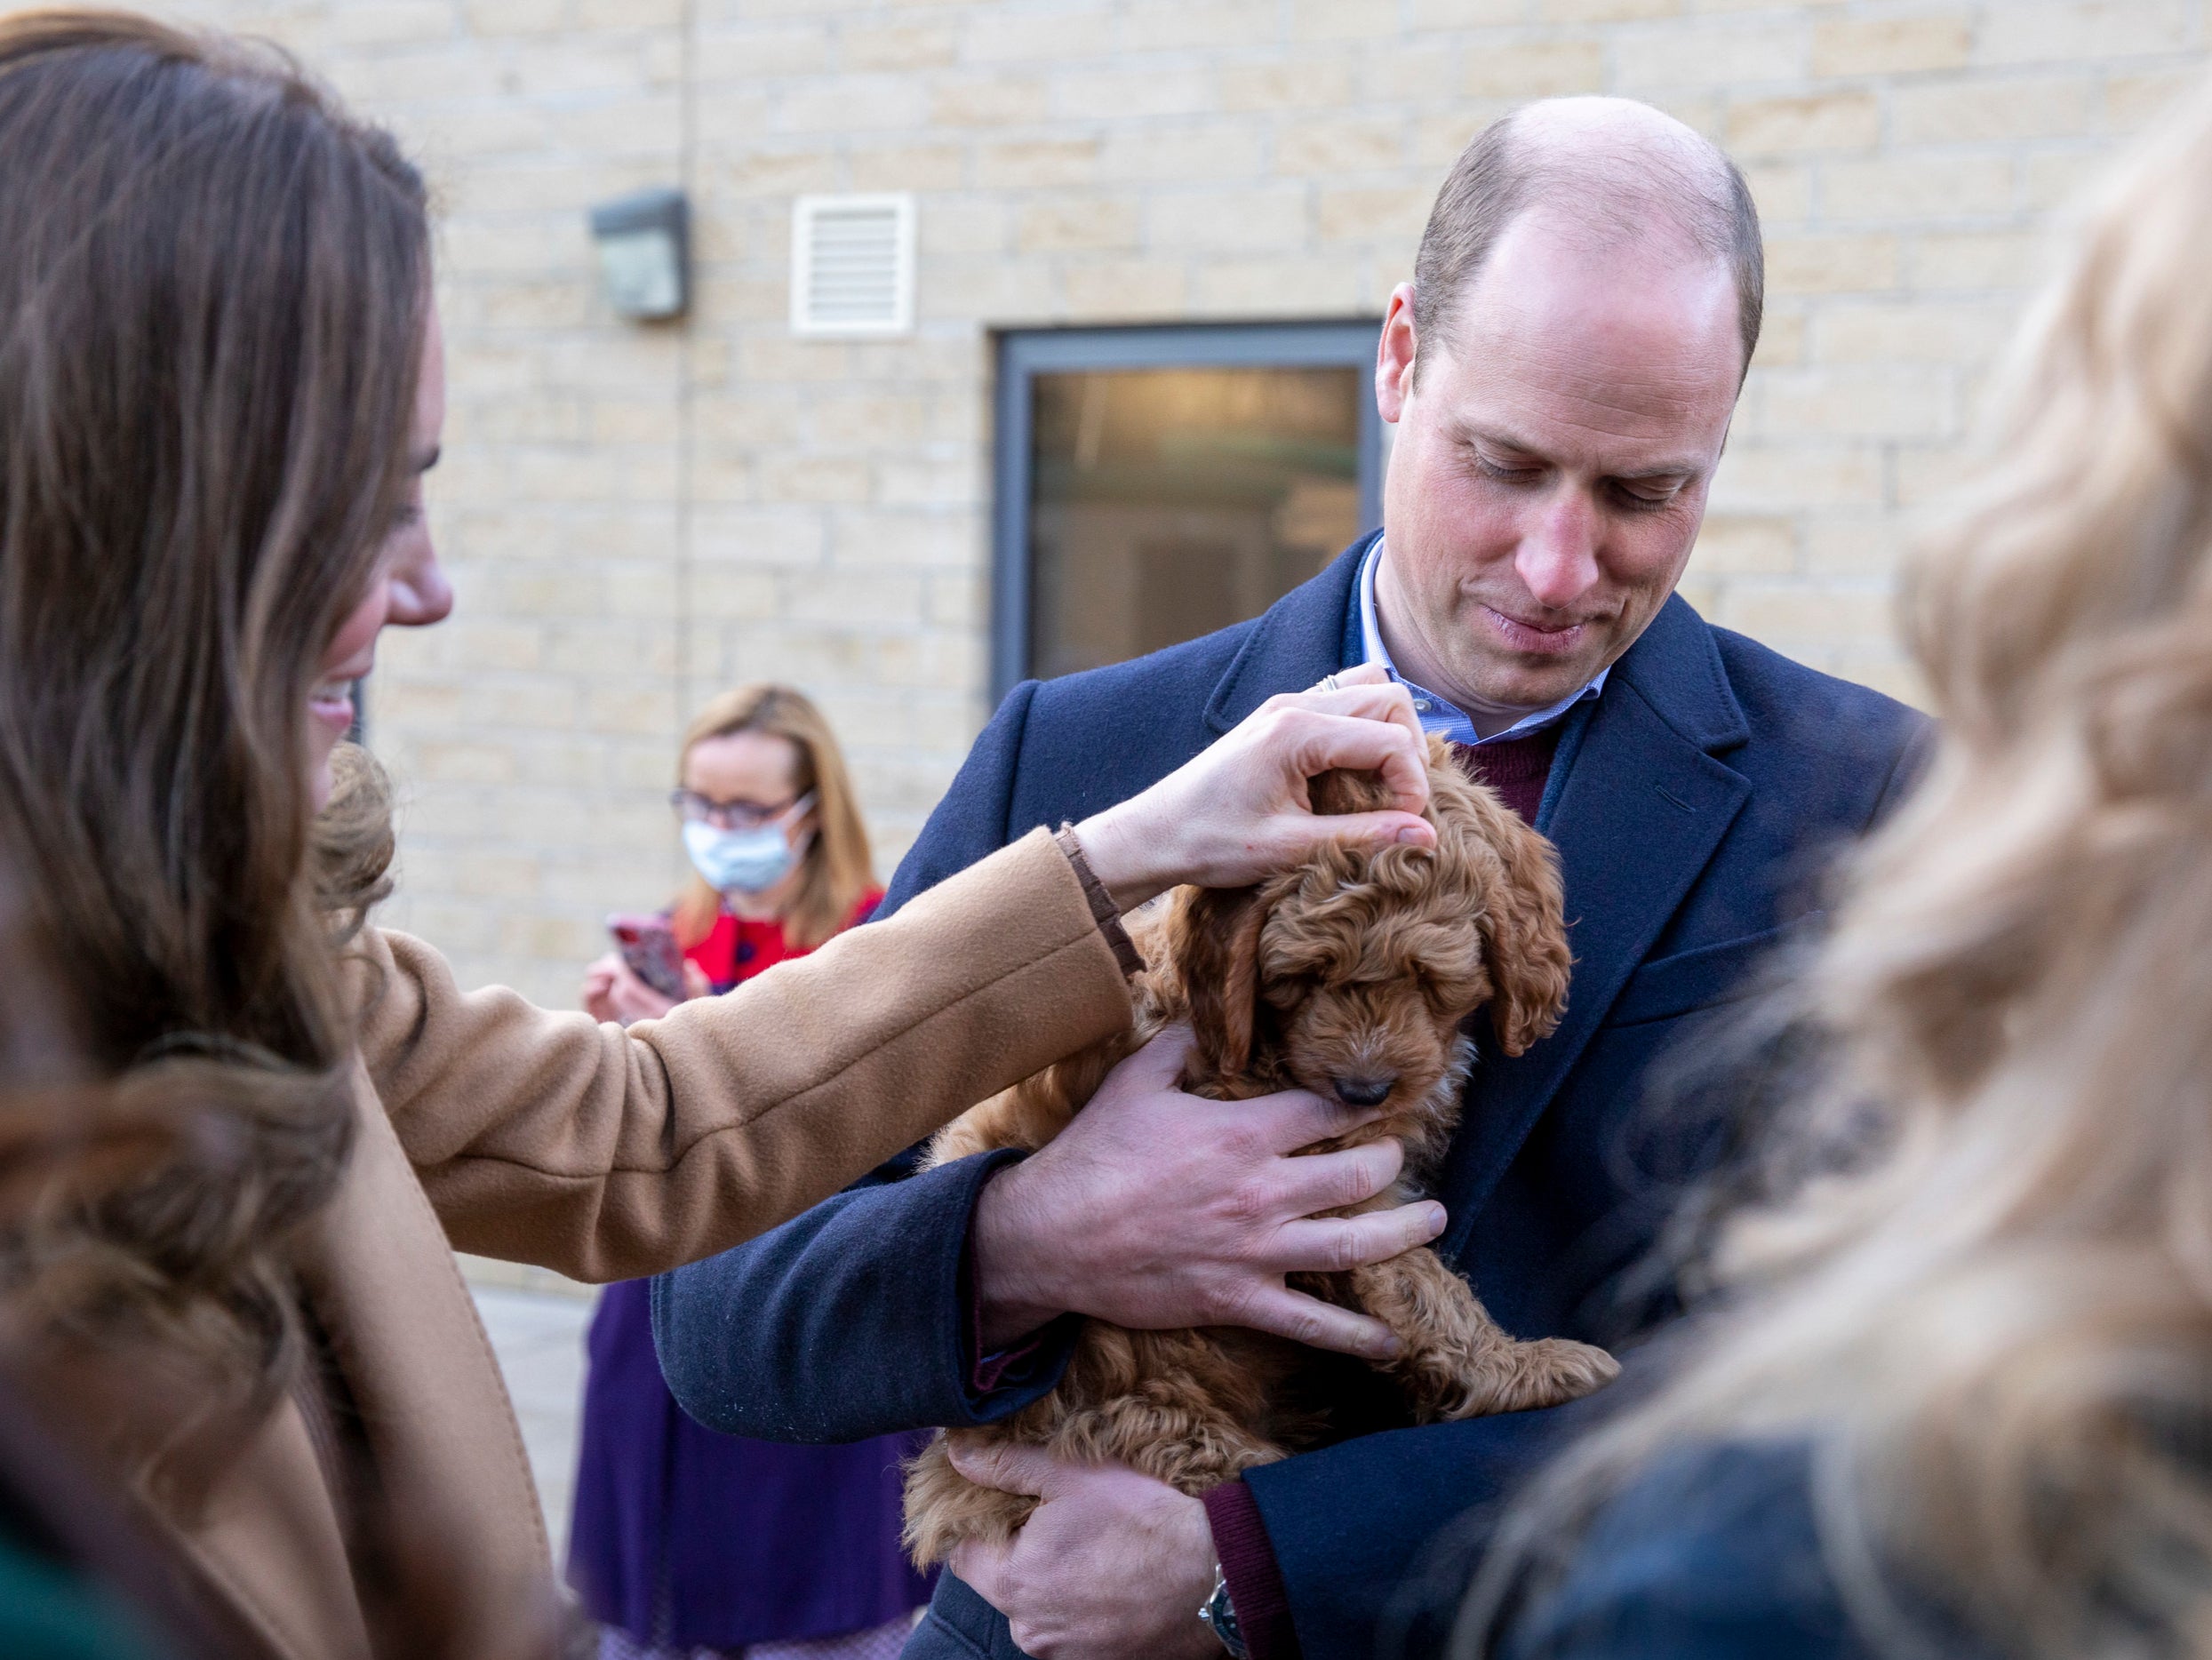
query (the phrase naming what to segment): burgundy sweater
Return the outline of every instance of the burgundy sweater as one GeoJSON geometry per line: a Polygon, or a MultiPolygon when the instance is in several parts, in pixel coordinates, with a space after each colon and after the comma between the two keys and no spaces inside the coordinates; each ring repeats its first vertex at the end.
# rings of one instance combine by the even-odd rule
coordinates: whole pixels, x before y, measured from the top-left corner
{"type": "MultiPolygon", "coordinates": [[[[1223,1483],[1203,1495],[1218,1556],[1252,1660],[1301,1660],[1301,1652],[1291,1619],[1288,1596],[1259,1509],[1248,1486],[1241,1480],[1223,1483]]],[[[1545,787],[1561,728],[1556,723],[1528,737],[1475,747],[1452,745],[1454,760],[1473,778],[1491,786],[1524,821],[1533,823],[1545,787]]]]}

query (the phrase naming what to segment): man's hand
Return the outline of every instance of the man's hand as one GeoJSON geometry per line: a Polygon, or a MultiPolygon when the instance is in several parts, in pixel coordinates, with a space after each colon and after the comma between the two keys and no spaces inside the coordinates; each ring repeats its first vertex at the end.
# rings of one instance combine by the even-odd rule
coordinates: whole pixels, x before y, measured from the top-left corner
{"type": "Polygon", "coordinates": [[[979,1197],[974,1228],[976,1285],[985,1350],[1002,1348],[1064,1312],[1083,1313],[1133,1329],[1237,1324],[1380,1361],[1396,1354],[1398,1342],[1380,1321],[1287,1289],[1288,1273],[1338,1271],[1389,1258],[1437,1237],[1445,1225],[1444,1208],[1429,1201],[1350,1217],[1318,1218],[1314,1213],[1351,1206],[1384,1191],[1400,1172],[1403,1150],[1394,1139],[1304,1158],[1290,1153],[1375,1118],[1301,1091],[1226,1103],[1190,1096],[1174,1089],[1192,1040],[1187,1028],[1168,1029],[1116,1069],[1068,1127],[1031,1158],[993,1177],[979,1197]]]}
{"type": "Polygon", "coordinates": [[[1041,1449],[1011,1445],[971,1446],[954,1432],[948,1445],[955,1469],[977,1484],[1043,1499],[1015,1538],[1003,1545],[970,1541],[954,1549],[952,1571],[1008,1617],[1015,1645],[1037,1660],[1201,1660],[1223,1655],[1221,1646],[1197,1616],[1213,1588],[1216,1558],[1204,1505],[1165,1484],[1118,1465],[1077,1466],[1060,1462],[1041,1449]]]}

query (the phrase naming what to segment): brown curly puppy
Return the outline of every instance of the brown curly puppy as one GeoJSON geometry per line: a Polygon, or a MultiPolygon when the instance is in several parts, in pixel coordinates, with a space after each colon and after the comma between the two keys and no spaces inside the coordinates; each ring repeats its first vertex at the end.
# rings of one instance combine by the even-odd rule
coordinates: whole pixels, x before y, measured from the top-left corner
{"type": "MultiPolygon", "coordinates": [[[[1473,1049],[1461,1024],[1487,1003],[1501,1049],[1515,1056],[1553,1028],[1564,1007],[1569,967],[1553,850],[1487,788],[1465,778],[1433,738],[1429,761],[1436,850],[1327,848],[1301,867],[1252,889],[1223,892],[1184,888],[1131,922],[1149,967],[1138,979],[1136,1029],[1063,1061],[962,1115],[932,1144],[931,1164],[997,1146],[1040,1147],[1066,1126],[1113,1067],[1168,1023],[1188,1022],[1196,1038],[1183,1087],[1212,1099],[1244,1099],[1295,1087],[1385,1111],[1382,1119],[1308,1153],[1396,1136],[1408,1154],[1399,1184],[1360,1209],[1399,1205],[1420,1195],[1455,1129],[1473,1049]]],[[[1120,1462],[1192,1494],[1346,1430],[1341,1408],[1368,1374],[1358,1364],[1261,1333],[1226,1328],[1137,1332],[1090,1320],[1056,1392],[1002,1423],[962,1436],[1038,1444],[1074,1463],[1120,1462]]],[[[1299,1277],[1300,1288],[1383,1320],[1404,1345],[1383,1370],[1395,1385],[1398,1422],[1431,1422],[1557,1404],[1602,1385],[1618,1369],[1604,1351],[1561,1339],[1517,1343],[1494,1322],[1465,1283],[1425,1247],[1350,1273],[1299,1277]]],[[[918,1564],[942,1560],[962,1537],[1002,1539],[1020,1526],[1038,1501],[974,1486],[952,1468],[942,1434],[909,1467],[906,1542],[918,1564]]],[[[1385,804],[1375,775],[1338,772],[1314,781],[1315,810],[1348,813],[1385,804]]]]}

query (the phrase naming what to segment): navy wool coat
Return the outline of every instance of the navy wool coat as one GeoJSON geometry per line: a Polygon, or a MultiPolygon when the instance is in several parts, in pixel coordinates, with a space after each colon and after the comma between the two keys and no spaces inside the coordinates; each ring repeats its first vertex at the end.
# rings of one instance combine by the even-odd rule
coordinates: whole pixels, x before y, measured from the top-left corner
{"type": "MultiPolygon", "coordinates": [[[[1668,1206],[1651,1169],[1694,1166],[1716,1142],[1715,1125],[1672,1106],[1657,1126],[1639,1122],[1648,1077],[1681,1033],[1749,992],[1760,960],[1817,911],[1822,861],[1874,822],[1905,786],[1925,722],[1881,694],[1823,675],[1705,621],[1674,596],[1617,664],[1600,698],[1578,706],[1563,731],[1537,822],[1561,850],[1575,966],[1566,1016],[1555,1034],[1514,1059],[1483,1046],[1438,1193],[1451,1218],[1437,1247],[1513,1334],[1620,1341],[1623,1271],[1645,1256],[1668,1206]]],[[[961,1289],[967,1226],[983,1180],[1011,1154],[1000,1152],[910,1177],[890,1169],[756,1241],[662,1279],[655,1288],[655,1330],[667,1380],[683,1405],[707,1425],[755,1437],[848,1441],[918,1425],[970,1425],[1001,1419],[1050,1391],[1069,1353],[1070,1319],[987,1393],[974,1389],[961,1289]]],[[[887,910],[1037,826],[1079,820],[1143,789],[1209,745],[1265,701],[1359,660],[1354,579],[1370,537],[1253,621],[1124,664],[1012,690],[892,881],[887,910]]],[[[1541,1413],[1369,1434],[1251,1472],[1248,1478],[1276,1554],[1306,1660],[1370,1656],[1399,1590],[1440,1532],[1519,1478],[1545,1439],[1541,1413]]]]}

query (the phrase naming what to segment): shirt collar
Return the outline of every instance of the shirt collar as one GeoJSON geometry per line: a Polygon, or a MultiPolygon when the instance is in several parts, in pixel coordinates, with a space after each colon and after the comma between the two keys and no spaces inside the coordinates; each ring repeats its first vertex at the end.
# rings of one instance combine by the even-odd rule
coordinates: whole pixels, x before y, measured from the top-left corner
{"type": "Polygon", "coordinates": [[[1384,550],[1384,539],[1378,537],[1362,563],[1357,589],[1363,662],[1380,666],[1411,693],[1416,712],[1425,731],[1439,734],[1453,744],[1473,747],[1528,737],[1561,721],[1578,703],[1599,697],[1610,668],[1602,668],[1586,686],[1551,706],[1530,713],[1488,738],[1479,737],[1472,716],[1445,698],[1409,680],[1398,671],[1385,644],[1378,626],[1375,595],[1376,572],[1384,550]]]}

